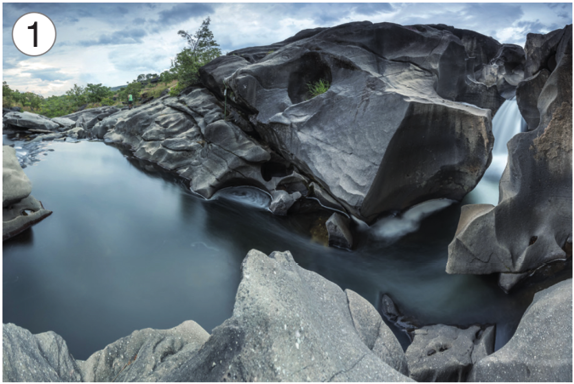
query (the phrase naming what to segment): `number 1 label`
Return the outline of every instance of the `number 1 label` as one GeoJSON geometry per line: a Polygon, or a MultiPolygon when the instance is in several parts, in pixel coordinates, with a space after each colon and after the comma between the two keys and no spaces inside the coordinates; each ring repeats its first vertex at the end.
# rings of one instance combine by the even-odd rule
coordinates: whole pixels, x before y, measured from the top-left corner
{"type": "Polygon", "coordinates": [[[54,24],[49,17],[41,13],[33,12],[22,15],[15,23],[12,30],[12,37],[14,44],[19,51],[28,56],[39,56],[48,52],[53,46],[56,40],[56,29],[54,24]],[[41,36],[39,36],[39,31],[42,31],[41,36]],[[30,31],[30,30],[32,30],[32,37],[30,31]]]}

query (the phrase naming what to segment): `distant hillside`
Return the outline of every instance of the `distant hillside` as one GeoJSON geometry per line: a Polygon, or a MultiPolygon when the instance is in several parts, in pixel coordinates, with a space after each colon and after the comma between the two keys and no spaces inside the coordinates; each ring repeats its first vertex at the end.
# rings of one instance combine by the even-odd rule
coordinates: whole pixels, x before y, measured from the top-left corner
{"type": "Polygon", "coordinates": [[[120,86],[112,87],[110,88],[112,92],[113,90],[114,92],[126,87],[128,85],[122,85],[120,86]]]}

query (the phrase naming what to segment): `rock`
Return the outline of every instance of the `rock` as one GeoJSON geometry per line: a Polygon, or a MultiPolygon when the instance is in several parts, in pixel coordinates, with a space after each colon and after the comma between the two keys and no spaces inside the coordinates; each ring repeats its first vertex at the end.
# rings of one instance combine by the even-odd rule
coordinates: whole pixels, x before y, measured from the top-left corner
{"type": "Polygon", "coordinates": [[[572,280],[569,279],[535,294],[533,302],[527,309],[521,320],[515,333],[508,343],[499,350],[477,362],[469,373],[469,381],[536,382],[559,381],[572,382],[572,280]]]}
{"type": "Polygon", "coordinates": [[[49,216],[52,212],[45,209],[40,202],[30,195],[31,191],[31,183],[28,177],[24,173],[18,162],[14,148],[7,146],[3,146],[3,241],[4,241],[20,233],[49,216]]]}
{"type": "Polygon", "coordinates": [[[270,210],[273,214],[283,216],[287,215],[289,208],[302,196],[300,192],[295,192],[291,194],[283,190],[271,191],[272,200],[269,206],[270,210]]]}
{"type": "MultiPolygon", "coordinates": [[[[225,55],[217,58],[199,69],[199,73],[203,84],[209,89],[213,91],[215,95],[221,99],[224,99],[225,83],[225,78],[233,74],[237,70],[246,66],[250,63],[247,60],[239,56],[233,55],[225,55]]],[[[230,101],[231,99],[231,95],[229,95],[230,101]]]]}
{"type": "Polygon", "coordinates": [[[170,93],[170,89],[168,88],[164,89],[160,94],[160,98],[165,96],[168,95],[169,91],[170,93]]]}
{"type": "Polygon", "coordinates": [[[39,142],[49,140],[55,140],[63,137],[67,134],[63,132],[55,132],[57,133],[43,134],[39,135],[30,141],[33,142],[39,142]]]}
{"type": "Polygon", "coordinates": [[[52,211],[46,210],[40,201],[36,200],[33,196],[29,196],[13,204],[3,208],[3,241],[15,236],[41,221],[52,214],[52,211]]]}
{"type": "Polygon", "coordinates": [[[519,109],[527,124],[529,130],[533,130],[538,127],[540,120],[540,115],[537,106],[538,99],[543,88],[550,74],[547,69],[541,69],[538,73],[527,79],[526,79],[519,84],[516,90],[517,102],[519,109]]]}
{"type": "Polygon", "coordinates": [[[36,335],[11,324],[4,325],[4,381],[187,381],[409,381],[405,356],[398,341],[372,305],[353,291],[343,291],[336,285],[316,274],[298,266],[289,252],[274,252],[269,256],[252,249],[242,264],[243,277],[238,289],[233,316],[214,329],[211,336],[193,321],[187,321],[177,327],[165,331],[149,329],[140,330],[109,345],[92,355],[85,361],[75,361],[68,351],[65,342],[53,332],[36,335]],[[25,369],[21,369],[20,362],[24,362],[25,369]]]}
{"type": "Polygon", "coordinates": [[[127,382],[131,381],[148,382],[160,381],[173,370],[176,370],[186,363],[201,347],[210,336],[203,328],[193,321],[189,320],[171,329],[166,330],[144,329],[135,331],[130,335],[108,345],[104,349],[93,354],[85,361],[76,361],[78,368],[82,375],[82,381],[91,382],[127,382]]]}
{"type": "Polygon", "coordinates": [[[490,112],[467,103],[495,109],[504,101],[495,90],[477,82],[468,85],[466,81],[466,48],[459,38],[447,30],[438,30],[428,26],[403,27],[396,24],[361,22],[316,31],[301,39],[285,44],[271,54],[260,57],[261,50],[253,48],[251,54],[236,53],[248,61],[257,63],[247,65],[240,59],[220,59],[220,63],[229,63],[228,71],[204,66],[205,83],[216,94],[225,88],[223,82],[233,91],[234,103],[250,114],[249,118],[261,139],[302,174],[313,181],[336,200],[347,212],[368,223],[391,211],[402,211],[422,201],[440,197],[459,200],[474,187],[489,163],[492,143],[490,112]],[[325,79],[331,86],[326,93],[312,98],[308,91],[308,84],[325,79]],[[230,75],[234,65],[240,67],[230,75]],[[409,156],[403,156],[408,146],[409,156]]]}
{"type": "Polygon", "coordinates": [[[371,342],[377,332],[363,329],[370,324],[386,327],[385,323],[376,319],[376,312],[369,309],[369,304],[356,299],[355,295],[343,292],[339,287],[316,274],[298,267],[289,252],[275,252],[268,256],[252,249],[242,264],[243,277],[238,289],[233,316],[215,329],[210,337],[197,354],[186,365],[173,370],[161,379],[168,381],[410,381],[392,367],[400,367],[404,362],[401,348],[389,329],[379,333],[373,347],[381,348],[374,352],[364,341],[371,342]],[[379,338],[384,347],[377,347],[379,338]],[[381,360],[384,355],[387,361],[381,360]]]}
{"type": "Polygon", "coordinates": [[[61,128],[59,129],[65,130],[75,126],[76,124],[77,123],[73,120],[65,117],[55,117],[57,118],[53,118],[52,121],[60,125],[61,128]]]}
{"type": "Polygon", "coordinates": [[[3,146],[3,208],[15,203],[25,198],[30,195],[32,186],[30,180],[23,171],[17,159],[15,149],[9,146],[3,146]]]}
{"type": "Polygon", "coordinates": [[[36,114],[28,112],[10,112],[3,116],[3,122],[8,129],[23,130],[27,130],[32,128],[43,129],[53,131],[59,128],[61,126],[59,124],[46,117],[36,114]]]}
{"type": "Polygon", "coordinates": [[[3,382],[58,382],[62,381],[79,382],[82,378],[77,365],[74,359],[69,352],[66,343],[60,336],[51,331],[33,335],[27,330],[10,323],[3,325],[3,382]]]}
{"type": "Polygon", "coordinates": [[[271,159],[269,151],[256,142],[230,121],[225,121],[221,104],[211,93],[204,89],[196,89],[178,98],[174,97],[155,100],[134,110],[116,113],[104,119],[93,128],[92,133],[110,143],[116,143],[129,147],[137,158],[152,162],[189,180],[191,190],[209,199],[218,190],[227,186],[241,184],[254,186],[271,192],[275,186],[274,182],[269,182],[263,179],[261,166],[271,159]]]}
{"type": "Polygon", "coordinates": [[[326,226],[328,234],[329,242],[329,246],[341,248],[346,249],[351,249],[353,244],[353,239],[352,234],[349,227],[350,225],[350,218],[347,217],[335,212],[330,217],[326,222],[326,226]]]}
{"type": "MultiPolygon", "coordinates": [[[[506,291],[525,277],[547,264],[566,259],[565,245],[572,233],[572,91],[569,85],[572,81],[572,61],[571,32],[557,42],[556,57],[561,57],[541,90],[537,100],[539,121],[537,129],[515,135],[508,143],[509,155],[508,163],[500,181],[500,198],[497,207],[486,205],[463,207],[459,224],[455,237],[449,246],[449,255],[446,269],[448,273],[486,274],[501,273],[500,283],[506,291]]],[[[536,55],[527,49],[527,54],[536,55]]],[[[527,47],[535,44],[530,42],[527,47]]]]}
{"type": "Polygon", "coordinates": [[[435,382],[466,381],[467,376],[474,364],[492,352],[494,347],[494,325],[483,330],[478,326],[472,326],[466,329],[461,329],[456,327],[439,324],[439,325],[426,326],[414,331],[413,343],[407,348],[406,357],[411,378],[420,382],[435,382]]]}
{"type": "Polygon", "coordinates": [[[67,136],[76,139],[83,139],[88,137],[89,136],[88,134],[83,128],[79,127],[75,127],[66,131],[65,132],[67,136]]]}

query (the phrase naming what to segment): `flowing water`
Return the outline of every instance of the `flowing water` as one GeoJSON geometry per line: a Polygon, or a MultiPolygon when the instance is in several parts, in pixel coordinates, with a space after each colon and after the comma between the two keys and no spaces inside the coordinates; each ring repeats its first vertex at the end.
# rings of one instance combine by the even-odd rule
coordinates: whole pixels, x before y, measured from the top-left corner
{"type": "MultiPolygon", "coordinates": [[[[533,292],[526,290],[504,295],[492,277],[446,275],[447,247],[452,239],[458,222],[461,204],[441,202],[417,208],[406,219],[408,223],[388,223],[357,234],[355,251],[327,248],[313,235],[330,213],[301,214],[285,217],[274,216],[266,210],[268,196],[253,188],[224,190],[208,201],[191,194],[183,183],[151,165],[103,143],[82,141],[78,144],[51,142],[44,150],[53,149],[42,160],[23,169],[33,183],[32,194],[54,213],[36,226],[3,244],[3,323],[12,322],[35,333],[51,330],[63,336],[74,356],[82,360],[111,342],[142,328],[171,328],[186,320],[195,320],[209,332],[231,316],[236,290],[240,280],[240,265],[247,252],[253,248],[266,252],[290,250],[300,266],[316,272],[345,289],[352,289],[377,306],[381,294],[389,294],[403,312],[424,324],[440,323],[464,326],[481,323],[497,324],[496,349],[505,344],[514,331],[522,314],[532,299],[533,292]],[[380,235],[396,224],[400,227],[399,235],[412,231],[399,239],[380,235]],[[428,217],[428,211],[437,207],[444,209],[428,217]]],[[[405,336],[393,328],[405,348],[408,342],[405,336]]]]}

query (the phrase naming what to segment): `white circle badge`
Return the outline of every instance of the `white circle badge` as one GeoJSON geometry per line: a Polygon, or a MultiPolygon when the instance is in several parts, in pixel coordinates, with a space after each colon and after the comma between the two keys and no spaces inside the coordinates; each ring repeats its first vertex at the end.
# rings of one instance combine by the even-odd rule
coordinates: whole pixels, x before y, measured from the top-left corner
{"type": "Polygon", "coordinates": [[[54,23],[46,15],[36,12],[32,12],[24,15],[19,18],[13,26],[12,35],[13,42],[18,50],[24,54],[30,56],[39,56],[44,54],[50,50],[56,41],[56,29],[54,23]]]}

